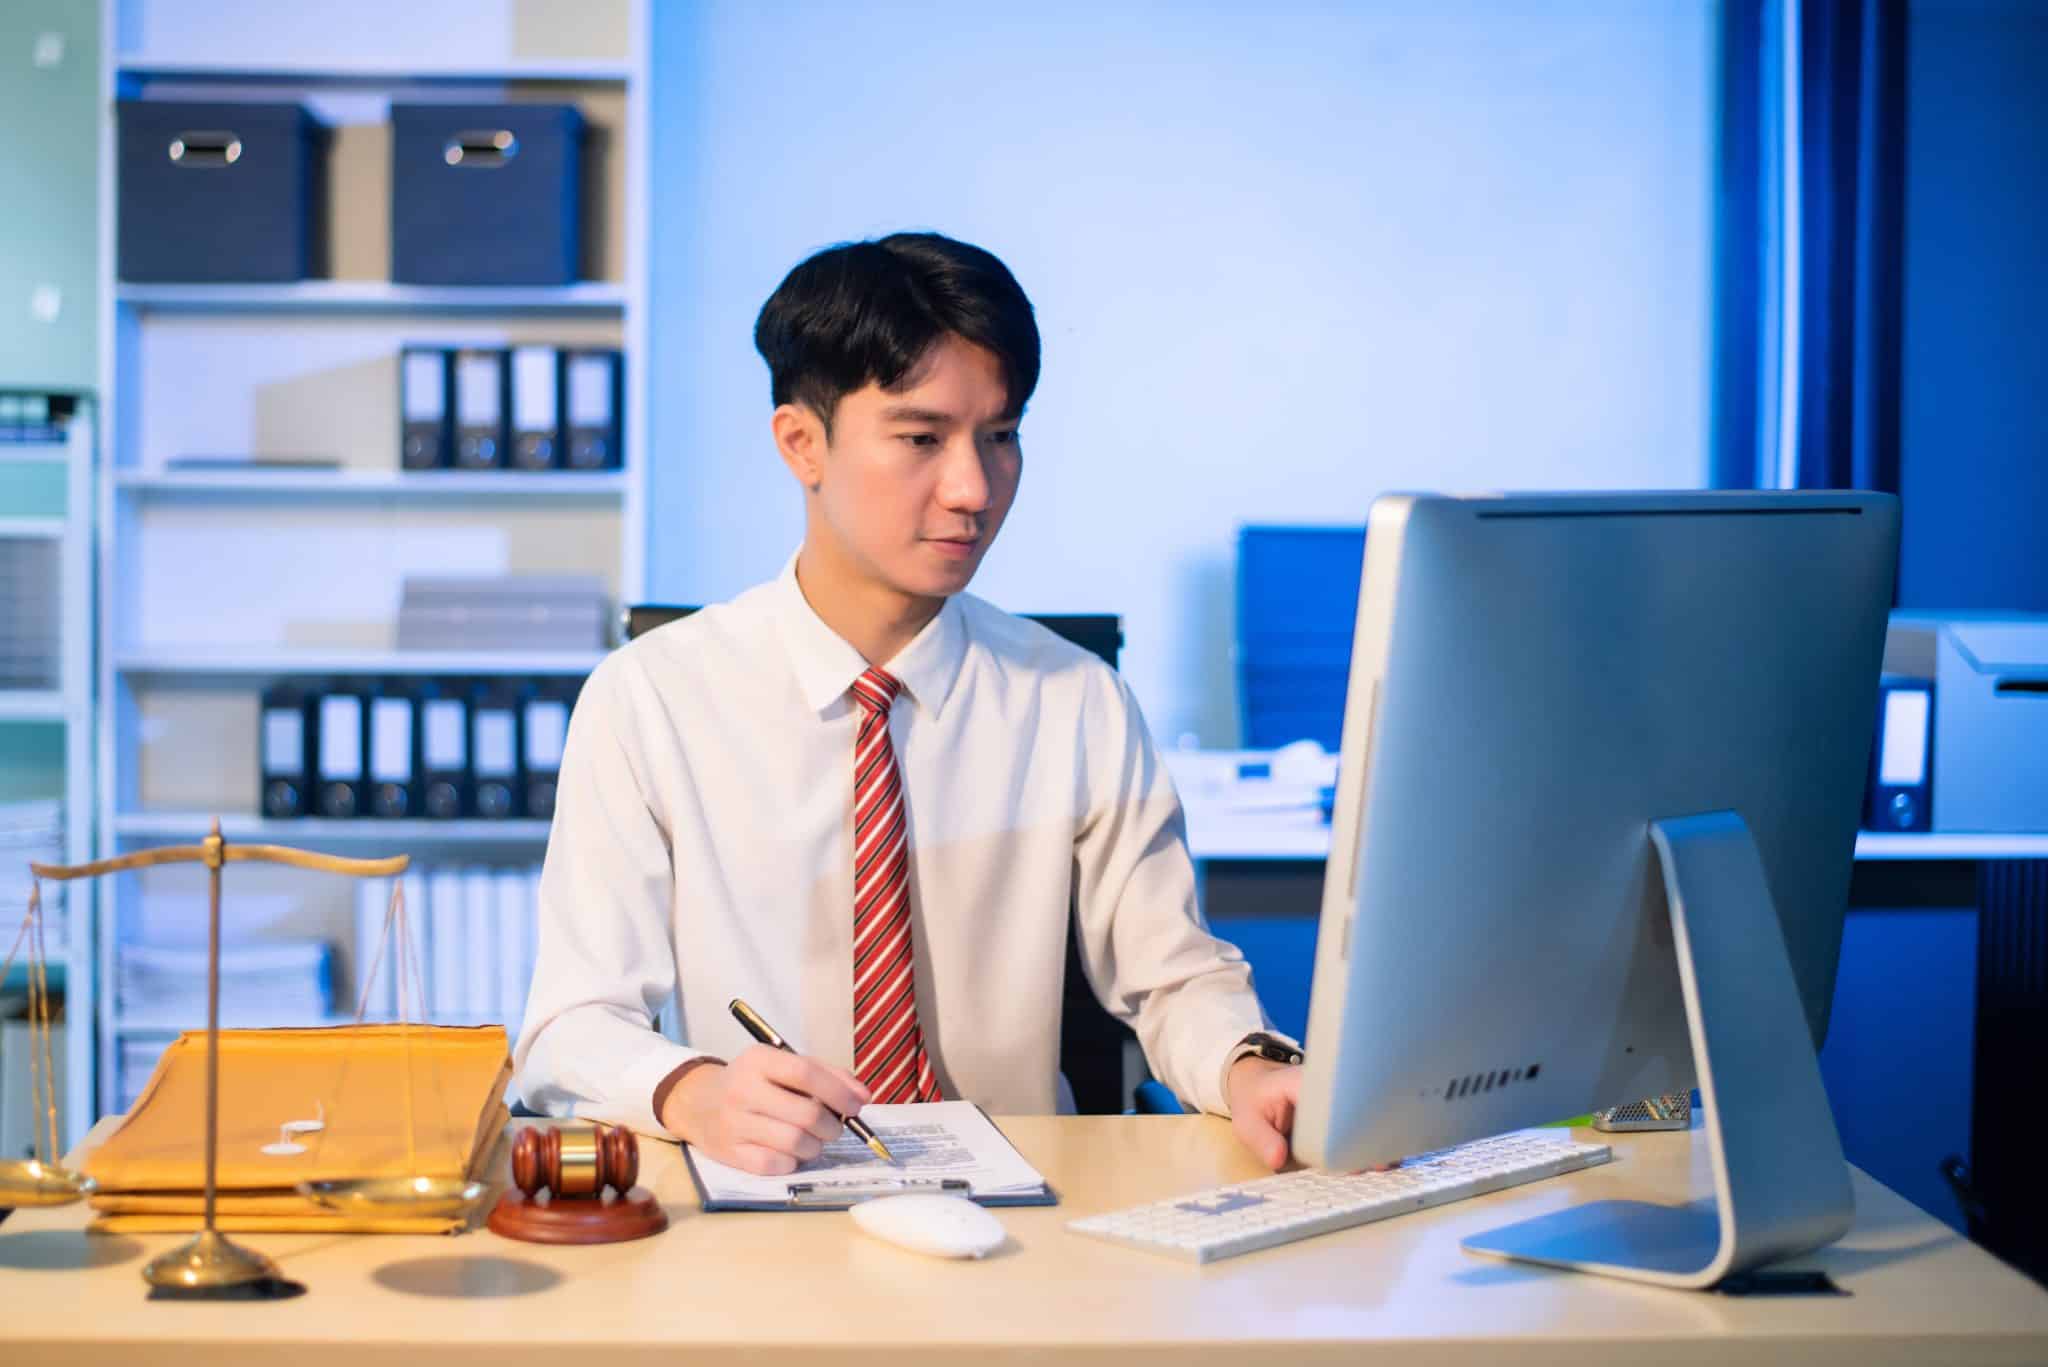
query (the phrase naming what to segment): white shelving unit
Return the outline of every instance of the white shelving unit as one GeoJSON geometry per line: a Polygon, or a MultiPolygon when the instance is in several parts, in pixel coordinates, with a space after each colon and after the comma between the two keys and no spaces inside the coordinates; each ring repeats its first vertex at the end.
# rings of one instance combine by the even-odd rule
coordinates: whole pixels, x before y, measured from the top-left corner
{"type": "Polygon", "coordinates": [[[306,651],[264,646],[233,648],[144,648],[121,653],[116,659],[116,674],[130,679],[207,680],[261,679],[290,675],[478,675],[587,675],[603,656],[596,652],[306,651]]]}
{"type": "Polygon", "coordinates": [[[177,471],[165,473],[122,471],[115,474],[116,487],[139,497],[155,499],[191,498],[292,500],[296,499],[437,500],[465,501],[492,498],[552,500],[621,498],[629,488],[625,476],[612,473],[298,471],[277,468],[247,471],[177,471]]]}
{"type": "MultiPolygon", "coordinates": [[[[621,603],[644,597],[649,0],[538,0],[480,12],[465,0],[381,0],[247,8],[234,31],[194,23],[182,0],[103,0],[106,88],[123,98],[300,100],[335,130],[329,200],[341,199],[328,221],[337,278],[282,284],[143,284],[117,280],[113,106],[102,130],[102,398],[112,418],[98,500],[106,535],[100,561],[99,851],[104,855],[200,839],[217,817],[227,838],[367,855],[412,852],[431,862],[539,861],[548,832],[545,820],[271,821],[257,815],[256,697],[271,680],[298,677],[586,675],[602,652],[413,652],[394,649],[399,585],[407,574],[601,573],[621,603]],[[420,287],[374,278],[360,267],[383,258],[377,180],[339,181],[382,164],[341,154],[373,144],[391,100],[570,101],[601,131],[585,169],[604,208],[586,219],[591,279],[563,287],[420,287]],[[404,472],[397,467],[396,354],[410,343],[618,345],[626,355],[623,470],[603,472],[404,472]],[[180,468],[179,456],[338,461],[338,468],[180,468]]],[[[347,938],[350,892],[303,874],[238,865],[228,884],[228,935],[347,938]]],[[[121,878],[100,904],[97,981],[112,984],[121,943],[187,937],[185,888],[166,879],[121,878]]],[[[126,1012],[111,989],[99,995],[97,1069],[83,1121],[113,1108],[124,1042],[158,1041],[193,1025],[126,1012]]]]}
{"type": "MultiPolygon", "coordinates": [[[[61,641],[55,688],[0,691],[0,724],[15,727],[61,727],[64,859],[68,864],[90,861],[95,846],[94,713],[94,637],[92,629],[96,434],[94,405],[82,399],[65,425],[63,442],[0,447],[9,463],[57,464],[63,469],[64,517],[0,517],[0,536],[58,540],[61,641]]],[[[81,1139],[92,1118],[79,1102],[88,1096],[94,1055],[92,1023],[96,1018],[96,916],[93,890],[74,885],[63,889],[66,936],[50,946],[52,984],[65,990],[67,1024],[63,1060],[68,1091],[64,1115],[66,1146],[81,1139]]],[[[11,945],[16,926],[5,926],[5,939],[11,945]]],[[[18,963],[12,978],[19,984],[23,971],[18,963]]]]}
{"type": "Polygon", "coordinates": [[[622,316],[628,308],[626,287],[609,282],[586,282],[557,288],[416,286],[374,281],[324,281],[279,284],[118,284],[115,297],[121,306],[145,314],[324,315],[406,314],[425,310],[446,316],[622,316]]]}

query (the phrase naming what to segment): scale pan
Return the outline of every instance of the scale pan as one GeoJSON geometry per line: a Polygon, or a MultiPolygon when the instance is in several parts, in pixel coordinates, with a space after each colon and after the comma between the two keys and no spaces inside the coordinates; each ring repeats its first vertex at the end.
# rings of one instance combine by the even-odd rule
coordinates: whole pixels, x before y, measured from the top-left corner
{"type": "Polygon", "coordinates": [[[91,1177],[32,1159],[0,1161],[0,1208],[59,1206],[77,1202],[96,1191],[96,1184],[91,1177]]]}
{"type": "Polygon", "coordinates": [[[385,1216],[429,1218],[459,1214],[482,1198],[488,1188],[482,1181],[418,1176],[299,1183],[298,1190],[325,1207],[341,1213],[369,1218],[385,1216]]]}

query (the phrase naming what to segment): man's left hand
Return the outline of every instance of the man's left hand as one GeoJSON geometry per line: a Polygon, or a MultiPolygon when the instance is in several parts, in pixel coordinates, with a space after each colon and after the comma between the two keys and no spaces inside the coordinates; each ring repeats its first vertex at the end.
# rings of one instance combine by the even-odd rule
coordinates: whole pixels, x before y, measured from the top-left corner
{"type": "Polygon", "coordinates": [[[1226,1097],[1231,1110],[1233,1127],[1240,1140],[1267,1166],[1276,1171],[1286,1164],[1290,1151],[1289,1142],[1300,1088],[1302,1067],[1246,1056],[1232,1065],[1226,1077],[1226,1097]]]}

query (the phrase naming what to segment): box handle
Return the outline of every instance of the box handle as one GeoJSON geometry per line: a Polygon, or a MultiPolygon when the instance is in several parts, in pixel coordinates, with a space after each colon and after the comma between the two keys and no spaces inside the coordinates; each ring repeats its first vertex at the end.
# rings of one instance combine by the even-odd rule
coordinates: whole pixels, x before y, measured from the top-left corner
{"type": "Polygon", "coordinates": [[[196,130],[180,133],[171,140],[167,149],[169,160],[176,165],[186,168],[204,168],[225,167],[239,161],[244,145],[233,131],[209,130],[196,130]]]}
{"type": "Polygon", "coordinates": [[[510,130],[460,130],[444,146],[444,160],[451,166],[488,169],[502,166],[517,154],[519,146],[517,138],[510,130]]]}

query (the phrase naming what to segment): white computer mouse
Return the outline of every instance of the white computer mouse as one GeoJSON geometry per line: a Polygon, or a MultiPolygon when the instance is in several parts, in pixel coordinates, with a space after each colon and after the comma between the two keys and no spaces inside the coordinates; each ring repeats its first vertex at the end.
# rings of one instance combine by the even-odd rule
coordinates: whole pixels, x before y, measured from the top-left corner
{"type": "Polygon", "coordinates": [[[1000,1247],[1006,1240],[1006,1231],[999,1220],[982,1207],[962,1197],[924,1193],[910,1193],[867,1200],[850,1207],[853,1221],[866,1233],[885,1242],[932,1256],[959,1258],[980,1258],[1000,1247]]]}

